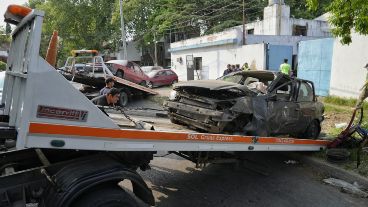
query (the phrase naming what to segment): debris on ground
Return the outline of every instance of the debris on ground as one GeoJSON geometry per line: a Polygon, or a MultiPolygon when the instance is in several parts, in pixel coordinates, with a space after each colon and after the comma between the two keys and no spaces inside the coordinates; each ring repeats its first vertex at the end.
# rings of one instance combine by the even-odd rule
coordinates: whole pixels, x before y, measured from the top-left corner
{"type": "Polygon", "coordinates": [[[344,128],[348,125],[348,124],[344,122],[345,123],[337,123],[335,124],[335,128],[339,129],[344,128]]]}
{"type": "Polygon", "coordinates": [[[299,162],[294,160],[288,160],[283,162],[286,164],[291,165],[299,164],[299,162]]]}
{"type": "Polygon", "coordinates": [[[346,182],[346,181],[334,178],[327,178],[329,179],[324,179],[323,181],[328,184],[341,188],[342,192],[350,193],[351,194],[366,198],[368,197],[368,193],[364,192],[358,184],[359,183],[354,182],[353,184],[346,182]]]}

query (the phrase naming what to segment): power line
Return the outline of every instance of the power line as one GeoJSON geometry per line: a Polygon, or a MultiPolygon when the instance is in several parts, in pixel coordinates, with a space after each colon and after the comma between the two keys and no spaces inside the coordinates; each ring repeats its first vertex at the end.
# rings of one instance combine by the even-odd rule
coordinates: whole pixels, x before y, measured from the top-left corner
{"type": "MultiPolygon", "coordinates": [[[[228,12],[233,11],[238,9],[240,8],[233,8],[214,16],[210,16],[202,15],[194,19],[185,21],[179,24],[183,24],[188,22],[201,20],[203,21],[207,21],[221,16],[228,13],[228,12]]],[[[175,30],[176,30],[184,28],[193,28],[193,25],[182,25],[184,26],[173,28],[175,30]]],[[[210,14],[232,5],[237,2],[235,2],[226,6],[211,12],[210,14]]],[[[254,11],[256,12],[247,13],[248,18],[250,14],[256,14],[261,12],[263,11],[254,11]]],[[[249,7],[243,10],[246,10],[244,11],[256,9],[255,8],[257,7],[249,7]]],[[[147,31],[144,33],[150,32],[154,32],[154,29],[152,28],[147,31]]],[[[250,2],[247,2],[247,6],[248,5],[258,0],[254,0],[250,2]]],[[[164,29],[164,31],[168,31],[172,29],[171,28],[166,28],[168,29],[164,29]]],[[[142,37],[137,39],[135,40],[137,41],[141,40],[144,38],[142,37]]],[[[167,34],[171,34],[167,32],[168,33],[162,33],[163,35],[167,34]]],[[[170,32],[173,33],[183,33],[181,32],[170,32]]],[[[187,30],[187,31],[191,31],[192,30],[187,30]]],[[[195,29],[196,31],[197,29],[197,28],[195,29]]],[[[169,25],[168,27],[170,27],[169,25]]],[[[194,32],[194,28],[193,30],[194,32]]]]}
{"type": "MultiPolygon", "coordinates": [[[[223,3],[219,2],[218,4],[212,4],[212,5],[197,11],[196,11],[191,14],[196,14],[202,11],[204,11],[210,9],[212,7],[217,6],[223,3]]],[[[240,0],[237,1],[239,2],[240,0]]]]}
{"type": "MultiPolygon", "coordinates": [[[[221,16],[225,14],[228,14],[226,13],[222,13],[214,16],[211,16],[207,18],[203,19],[196,19],[199,20],[208,21],[208,20],[216,18],[221,16]]],[[[187,27],[194,27],[191,25],[183,25],[185,26],[177,27],[174,29],[179,29],[187,27]]],[[[247,14],[253,14],[263,12],[261,11],[258,11],[249,13],[247,14]]],[[[230,10],[228,11],[232,11],[237,9],[239,8],[235,8],[230,10]]],[[[165,31],[169,30],[171,29],[165,29],[165,31]]],[[[245,10],[247,10],[246,8],[245,10]]],[[[248,10],[250,10],[249,8],[248,10]]]]}

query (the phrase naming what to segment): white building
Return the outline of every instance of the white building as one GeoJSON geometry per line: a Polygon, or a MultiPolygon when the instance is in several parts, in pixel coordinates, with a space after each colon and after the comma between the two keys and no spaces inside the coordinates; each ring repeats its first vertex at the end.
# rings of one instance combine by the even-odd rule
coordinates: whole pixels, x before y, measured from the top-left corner
{"type": "Polygon", "coordinates": [[[242,45],[242,35],[243,37],[242,25],[231,28],[223,32],[213,34],[171,43],[170,47],[172,67],[174,71],[178,74],[180,80],[203,79],[214,79],[222,75],[225,69],[227,64],[242,64],[246,62],[250,65],[252,69],[262,70],[269,69],[276,70],[275,65],[281,64],[281,60],[286,57],[291,64],[297,53],[297,45],[299,41],[319,38],[330,37],[330,32],[328,24],[324,19],[309,20],[290,18],[290,7],[284,4],[284,0],[269,0],[269,5],[264,8],[264,20],[246,24],[246,45],[242,45]],[[272,50],[280,51],[272,53],[272,50]],[[279,47],[270,47],[274,45],[279,47]]]}
{"type": "Polygon", "coordinates": [[[334,95],[342,97],[347,97],[356,98],[360,95],[360,91],[366,80],[367,74],[367,69],[363,68],[368,62],[368,36],[364,36],[353,32],[352,35],[352,42],[348,45],[342,45],[339,39],[334,40],[332,61],[331,70],[330,95],[334,95]]]}

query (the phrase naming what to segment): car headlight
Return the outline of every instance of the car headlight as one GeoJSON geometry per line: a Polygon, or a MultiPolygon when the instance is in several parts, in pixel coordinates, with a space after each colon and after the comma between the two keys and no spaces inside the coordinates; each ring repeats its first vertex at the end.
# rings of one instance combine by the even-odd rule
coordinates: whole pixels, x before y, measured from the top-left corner
{"type": "Polygon", "coordinates": [[[170,93],[169,98],[169,100],[175,100],[177,95],[177,92],[174,90],[173,89],[170,93]]]}

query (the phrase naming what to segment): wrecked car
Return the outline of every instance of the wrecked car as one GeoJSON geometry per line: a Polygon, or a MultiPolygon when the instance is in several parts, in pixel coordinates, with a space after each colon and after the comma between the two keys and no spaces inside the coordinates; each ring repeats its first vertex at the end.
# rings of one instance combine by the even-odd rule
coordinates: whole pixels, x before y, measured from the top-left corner
{"type": "Polygon", "coordinates": [[[321,130],[321,123],[323,119],[324,107],[322,103],[318,102],[315,93],[313,82],[290,77],[286,75],[269,71],[241,71],[224,76],[216,80],[198,80],[179,83],[175,85],[165,106],[170,118],[171,122],[184,125],[207,132],[214,133],[228,133],[234,134],[238,133],[259,136],[266,136],[289,135],[294,137],[307,138],[317,138],[321,130]]]}

